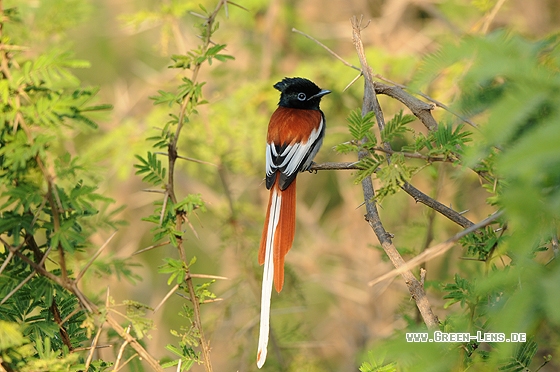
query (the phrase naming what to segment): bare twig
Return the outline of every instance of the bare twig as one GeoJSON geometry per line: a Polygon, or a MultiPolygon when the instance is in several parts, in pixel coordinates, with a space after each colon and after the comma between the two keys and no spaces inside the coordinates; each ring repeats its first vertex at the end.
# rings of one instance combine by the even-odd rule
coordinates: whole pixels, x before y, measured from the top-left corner
{"type": "Polygon", "coordinates": [[[122,337],[127,340],[130,345],[139,355],[142,359],[148,363],[153,370],[159,372],[164,372],[157,360],[148,353],[140,344],[136,339],[129,334],[125,332],[124,328],[111,316],[109,314],[107,317],[107,323],[122,337]]]}
{"type": "Polygon", "coordinates": [[[339,60],[345,65],[354,69],[361,72],[360,68],[351,64],[345,60],[325,45],[313,37],[303,32],[296,29],[297,28],[292,28],[292,32],[294,32],[304,36],[305,37],[313,41],[322,47],[332,55],[339,60]]]}
{"type": "Polygon", "coordinates": [[[138,355],[136,352],[135,354],[131,356],[123,363],[119,367],[116,371],[120,371],[131,361],[135,358],[139,356],[138,355]]]}
{"type": "Polygon", "coordinates": [[[153,311],[154,313],[158,311],[158,310],[173,294],[179,288],[179,284],[175,284],[168,292],[156,307],[155,307],[153,311]]]}
{"type": "Polygon", "coordinates": [[[164,241],[166,242],[162,242],[142,249],[138,251],[133,253],[131,256],[137,255],[148,251],[156,248],[170,244],[170,241],[164,241]]]}
{"type": "Polygon", "coordinates": [[[36,271],[34,269],[32,272],[7,294],[0,302],[0,306],[2,305],[9,299],[18,291],[29,281],[36,275],[36,271]]]}
{"type": "Polygon", "coordinates": [[[5,269],[13,257],[13,253],[10,251],[8,254],[8,255],[5,260],[0,267],[0,276],[2,273],[5,269]]]}
{"type": "MultiPolygon", "coordinates": [[[[192,162],[208,165],[215,167],[217,167],[219,166],[215,164],[210,162],[201,160],[194,158],[177,155],[177,159],[180,159],[192,162]]],[[[155,154],[166,156],[170,155],[169,154],[165,152],[155,152],[155,154]]]]}
{"type": "Polygon", "coordinates": [[[184,160],[201,164],[209,165],[214,167],[218,167],[219,166],[215,164],[210,162],[197,159],[189,157],[179,156],[178,154],[177,158],[180,159],[184,160]]]}
{"type": "Polygon", "coordinates": [[[469,227],[450,238],[446,241],[433,246],[427,249],[422,253],[410,260],[405,265],[396,268],[389,272],[369,282],[368,285],[372,286],[387,279],[393,278],[414,267],[422,263],[430,260],[446,252],[457,243],[456,242],[463,237],[473,232],[490,224],[503,215],[503,211],[498,211],[487,218],[480,222],[469,227]]]}
{"type": "Polygon", "coordinates": [[[486,18],[482,27],[481,32],[486,35],[491,24],[495,18],[499,10],[503,5],[505,2],[505,0],[498,0],[486,18]]]}
{"type": "Polygon", "coordinates": [[[413,197],[416,202],[419,202],[431,208],[464,228],[470,227],[473,223],[459,213],[441,203],[425,194],[410,184],[411,183],[406,182],[400,187],[408,194],[413,197]]]}
{"type": "Polygon", "coordinates": [[[344,92],[358,80],[362,75],[361,71],[360,74],[359,74],[349,83],[347,85],[343,90],[343,92],[344,92]]]}
{"type": "Polygon", "coordinates": [[[356,165],[360,162],[328,162],[326,163],[320,163],[322,164],[313,163],[310,168],[309,171],[332,170],[354,170],[361,169],[356,165]]]}
{"type": "MultiPolygon", "coordinates": [[[[378,94],[386,94],[401,101],[407,105],[420,120],[430,129],[437,128],[437,124],[431,115],[427,115],[425,111],[431,111],[434,107],[425,103],[403,91],[410,89],[406,86],[395,82],[379,74],[371,74],[372,77],[389,83],[393,86],[390,86],[376,82],[374,85],[378,94]]],[[[412,93],[416,94],[431,102],[436,106],[442,108],[466,123],[476,128],[478,126],[468,119],[451,110],[448,106],[420,91],[413,91],[412,93]]],[[[347,66],[362,72],[362,70],[346,61],[332,50],[311,36],[294,28],[293,27],[292,31],[300,34],[316,43],[322,47],[328,52],[347,66]]],[[[357,80],[362,75],[360,74],[343,90],[345,90],[357,80]]]]}
{"type": "Polygon", "coordinates": [[[211,275],[205,274],[190,274],[190,277],[193,278],[197,278],[212,279],[225,280],[229,280],[229,278],[222,276],[211,275]]]}
{"type": "Polygon", "coordinates": [[[96,252],[78,274],[75,279],[75,283],[78,283],[81,279],[85,273],[93,263],[99,256],[103,250],[107,247],[109,243],[113,238],[116,235],[117,231],[115,231],[96,252]]]}
{"type": "Polygon", "coordinates": [[[425,160],[428,162],[454,162],[455,160],[449,157],[439,156],[430,156],[415,152],[414,153],[410,152],[397,151],[390,149],[379,147],[374,147],[373,150],[383,152],[389,154],[389,155],[398,154],[408,158],[412,158],[425,160]]]}
{"type": "Polygon", "coordinates": [[[93,340],[90,351],[86,360],[85,366],[84,370],[87,371],[89,370],[89,367],[93,359],[93,355],[97,347],[98,342],[103,328],[103,324],[102,323],[99,327],[97,332],[93,340]]]}
{"type": "MultiPolygon", "coordinates": [[[[124,351],[125,347],[128,345],[129,341],[126,339],[125,339],[120,348],[118,354],[117,359],[116,359],[113,371],[118,371],[120,362],[122,358],[124,351]]],[[[129,325],[126,330],[126,334],[128,335],[130,334],[131,326],[132,325],[129,325]]]]}
{"type": "Polygon", "coordinates": [[[76,348],[75,347],[74,352],[76,352],[89,350],[96,349],[94,350],[107,348],[111,348],[114,346],[111,344],[107,344],[105,345],[96,345],[95,347],[89,346],[91,347],[82,347],[76,348]]]}
{"type": "MultiPolygon", "coordinates": [[[[30,280],[34,277],[38,270],[34,270],[23,280],[9,293],[0,301],[0,306],[2,305],[10,298],[30,280]]],[[[52,249],[51,245],[43,255],[39,257],[40,261],[37,265],[43,268],[48,255],[52,249]]],[[[13,256],[15,252],[19,253],[19,247],[13,247],[0,237],[0,241],[9,249],[9,253],[13,256]]]]}

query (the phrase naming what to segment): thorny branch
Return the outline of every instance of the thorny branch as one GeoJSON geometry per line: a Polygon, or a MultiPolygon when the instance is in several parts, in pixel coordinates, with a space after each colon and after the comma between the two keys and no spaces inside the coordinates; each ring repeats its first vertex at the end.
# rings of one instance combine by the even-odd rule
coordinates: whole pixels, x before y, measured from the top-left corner
{"type": "MultiPolygon", "coordinates": [[[[390,236],[385,229],[379,216],[375,199],[375,193],[371,177],[366,177],[362,182],[362,186],[366,210],[366,221],[370,224],[383,248],[393,264],[397,268],[405,266],[406,263],[394,245],[390,236]]],[[[366,115],[369,112],[374,111],[380,129],[384,128],[384,120],[382,111],[377,100],[371,69],[367,63],[361,38],[361,21],[354,17],[352,19],[353,40],[361,65],[364,78],[364,95],[362,111],[362,115],[366,115]]],[[[429,329],[435,329],[438,325],[438,320],[436,316],[432,311],[429,301],[422,285],[409,269],[401,272],[411,295],[414,299],[422,317],[425,323],[429,329]]],[[[359,159],[370,155],[367,150],[361,150],[358,155],[359,159]]],[[[387,144],[383,145],[388,149],[390,149],[387,144]]]]}
{"type": "MultiPolygon", "coordinates": [[[[368,73],[373,85],[373,94],[384,94],[399,101],[409,108],[413,114],[417,117],[428,130],[432,131],[437,130],[438,125],[431,112],[435,106],[424,102],[406,92],[407,87],[385,78],[378,74],[374,74],[370,69],[368,73]],[[388,85],[378,82],[373,82],[373,77],[388,82],[393,85],[388,85]]],[[[469,220],[457,212],[425,194],[409,183],[405,183],[401,187],[404,191],[414,198],[415,201],[423,204],[433,209],[455,223],[465,228],[474,224],[469,220]]],[[[358,162],[344,163],[331,163],[313,164],[309,171],[330,170],[352,170],[361,169],[357,166],[358,162]]],[[[364,75],[363,70],[351,64],[320,42],[311,36],[303,32],[293,28],[292,31],[298,33],[322,46],[328,52],[347,66],[362,71],[358,77],[364,75]]],[[[416,92],[421,96],[435,104],[436,106],[441,107],[455,115],[467,123],[475,127],[476,125],[454,113],[450,111],[448,107],[423,93],[416,92]]],[[[406,157],[417,158],[423,159],[429,162],[438,161],[448,161],[448,159],[425,156],[420,154],[398,152],[406,157]]],[[[392,154],[396,152],[389,147],[385,146],[374,150],[392,154]]],[[[475,170],[480,176],[486,179],[486,175],[475,170]]],[[[363,57],[365,60],[365,53],[363,57]]]]}
{"type": "MultiPolygon", "coordinates": [[[[209,353],[210,347],[205,337],[202,325],[202,320],[200,310],[200,304],[195,292],[191,274],[189,268],[182,237],[177,237],[177,246],[180,258],[185,263],[186,276],[185,280],[187,287],[189,296],[192,303],[194,316],[193,323],[197,330],[205,368],[207,372],[211,372],[213,370],[209,353]]],[[[168,160],[169,170],[164,203],[170,200],[173,204],[177,203],[174,180],[176,159],[185,159],[178,155],[178,143],[180,134],[187,114],[187,108],[191,98],[191,94],[187,94],[183,99],[180,110],[177,127],[171,141],[168,145],[168,160]]],[[[214,10],[205,20],[206,31],[201,35],[202,43],[202,49],[207,50],[212,44],[211,36],[218,13],[224,7],[227,9],[228,0],[220,0],[214,10]]],[[[183,231],[183,221],[188,222],[183,211],[177,210],[175,217],[175,227],[176,231],[183,231]]],[[[195,64],[192,70],[191,80],[193,85],[196,83],[202,62],[195,64]]]]}

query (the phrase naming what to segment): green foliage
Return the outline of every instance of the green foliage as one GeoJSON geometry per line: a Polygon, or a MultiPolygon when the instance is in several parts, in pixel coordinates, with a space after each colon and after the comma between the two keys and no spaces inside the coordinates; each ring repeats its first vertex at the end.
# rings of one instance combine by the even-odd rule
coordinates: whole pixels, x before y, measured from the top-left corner
{"type": "MultiPolygon", "coordinates": [[[[417,169],[406,164],[403,154],[394,154],[389,165],[381,166],[386,162],[385,157],[377,152],[383,150],[377,147],[377,139],[373,130],[374,126],[374,113],[370,112],[362,116],[359,110],[352,111],[347,119],[349,123],[348,128],[354,140],[339,145],[335,148],[341,153],[358,152],[363,150],[368,152],[369,156],[362,156],[357,165],[359,169],[356,176],[355,182],[358,183],[374,174],[382,181],[382,187],[376,190],[376,198],[380,200],[397,192],[402,184],[409,181],[417,169]]],[[[407,125],[416,119],[411,115],[403,115],[402,109],[392,119],[387,122],[385,127],[381,132],[381,143],[388,143],[397,138],[403,137],[405,133],[409,132],[407,125]]]]}
{"type": "MultiPolygon", "coordinates": [[[[0,335],[0,352],[3,367],[9,370],[28,371],[77,371],[84,362],[84,353],[72,351],[87,344],[91,331],[83,300],[70,289],[78,276],[71,268],[85,266],[84,258],[92,255],[98,249],[90,243],[91,235],[108,228],[113,229],[120,224],[111,208],[113,201],[98,190],[97,181],[99,177],[93,170],[95,165],[83,159],[70,140],[82,133],[89,133],[97,128],[94,118],[96,113],[110,109],[112,105],[96,103],[97,88],[82,86],[73,70],[90,67],[88,62],[74,58],[70,51],[48,46],[42,54],[21,53],[25,48],[13,44],[13,39],[4,33],[0,42],[0,59],[2,67],[0,74],[0,234],[2,245],[0,252],[0,335]]],[[[97,267],[97,274],[115,274],[131,280],[139,278],[129,269],[134,266],[121,259],[105,257],[93,265],[97,267]]],[[[13,9],[2,14],[2,30],[16,30],[10,22],[21,22],[13,9]]]]}
{"type": "Polygon", "coordinates": [[[378,362],[371,351],[370,353],[369,351],[368,356],[369,361],[363,362],[359,369],[360,372],[397,372],[397,363],[395,362],[389,363],[384,365],[383,362],[378,362]]]}
{"type": "Polygon", "coordinates": [[[515,349],[514,353],[504,365],[499,368],[500,371],[517,372],[526,371],[530,370],[530,366],[533,359],[538,349],[538,346],[536,342],[532,340],[521,344],[515,349]]]}
{"type": "Polygon", "coordinates": [[[447,308],[455,303],[460,303],[461,307],[463,307],[466,305],[470,307],[476,306],[477,302],[477,297],[473,287],[475,285],[471,283],[466,279],[462,278],[456,273],[454,283],[447,284],[443,287],[443,291],[448,292],[448,294],[444,295],[442,299],[448,299],[443,308],[447,308]]]}
{"type": "Polygon", "coordinates": [[[437,130],[429,132],[427,136],[422,133],[415,134],[414,139],[414,143],[403,147],[403,151],[420,152],[427,149],[426,156],[431,157],[440,156],[446,159],[457,161],[462,154],[466,144],[472,140],[470,137],[472,133],[464,130],[464,125],[459,123],[454,130],[452,123],[445,123],[438,126],[437,130]]]}
{"type": "Polygon", "coordinates": [[[381,142],[385,143],[389,143],[394,139],[398,137],[403,137],[406,133],[412,131],[406,125],[412,122],[416,119],[413,115],[403,115],[403,110],[400,110],[394,117],[385,124],[385,126],[381,132],[381,142]]]}
{"type": "Polygon", "coordinates": [[[162,162],[158,159],[156,154],[148,152],[146,158],[136,155],[137,160],[141,163],[133,166],[138,169],[135,173],[139,175],[144,174],[142,181],[153,184],[155,186],[160,186],[165,184],[166,176],[166,169],[162,166],[162,162]]]}

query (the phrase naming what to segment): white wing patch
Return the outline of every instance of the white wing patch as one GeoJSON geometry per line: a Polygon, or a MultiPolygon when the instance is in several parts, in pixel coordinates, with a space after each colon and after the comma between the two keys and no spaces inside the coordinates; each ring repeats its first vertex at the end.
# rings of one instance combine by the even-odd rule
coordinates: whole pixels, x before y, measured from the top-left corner
{"type": "Polygon", "coordinates": [[[324,122],[323,117],[321,120],[320,125],[312,131],[306,143],[297,143],[286,146],[282,153],[278,154],[275,144],[271,143],[267,143],[266,148],[266,174],[270,176],[279,169],[287,176],[289,176],[298,171],[309,167],[320,146],[316,146],[316,142],[318,138],[323,130],[324,122]],[[282,162],[279,164],[275,164],[275,160],[279,158],[282,162]],[[307,161],[303,165],[303,160],[307,157],[307,161]]]}

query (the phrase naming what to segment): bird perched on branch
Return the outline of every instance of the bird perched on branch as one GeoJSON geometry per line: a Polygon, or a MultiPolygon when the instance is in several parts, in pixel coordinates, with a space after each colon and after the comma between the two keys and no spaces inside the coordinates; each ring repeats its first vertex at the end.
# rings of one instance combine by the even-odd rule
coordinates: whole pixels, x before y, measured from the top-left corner
{"type": "Polygon", "coordinates": [[[272,115],[268,127],[266,150],[266,187],[270,190],[270,194],[264,227],[260,244],[259,264],[264,265],[262,289],[260,327],[257,360],[257,365],[260,369],[266,360],[267,348],[269,334],[270,304],[273,282],[277,293],[282,290],[284,279],[284,259],[292,244],[295,232],[296,186],[296,177],[298,172],[309,170],[322,143],[325,132],[325,117],[319,106],[321,98],[331,91],[321,89],[311,81],[303,78],[285,78],[273,86],[281,92],[279,106],[272,115]]]}

